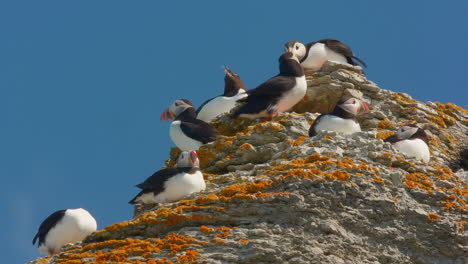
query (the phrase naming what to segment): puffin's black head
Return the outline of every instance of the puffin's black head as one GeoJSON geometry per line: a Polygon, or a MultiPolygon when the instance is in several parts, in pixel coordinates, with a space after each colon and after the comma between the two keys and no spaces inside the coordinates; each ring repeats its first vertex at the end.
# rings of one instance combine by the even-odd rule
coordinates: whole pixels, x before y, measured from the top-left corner
{"type": "Polygon", "coordinates": [[[196,151],[193,150],[189,151],[182,151],[178,159],[177,167],[199,167],[199,160],[196,151]]]}
{"type": "Polygon", "coordinates": [[[350,98],[348,99],[342,99],[338,102],[333,111],[333,114],[339,116],[343,118],[351,119],[356,117],[356,116],[365,114],[369,112],[370,110],[369,106],[364,102],[358,99],[354,98],[350,98]]]}
{"type": "Polygon", "coordinates": [[[290,76],[299,77],[304,75],[304,71],[300,64],[298,59],[296,55],[295,55],[291,52],[285,52],[279,57],[279,61],[280,75],[286,76],[290,76]]]}
{"type": "Polygon", "coordinates": [[[298,59],[301,63],[304,58],[307,52],[307,50],[304,44],[296,40],[290,40],[292,41],[288,41],[284,46],[285,52],[290,52],[294,54],[298,59]]]}
{"type": "Polygon", "coordinates": [[[189,100],[185,99],[178,99],[173,102],[162,114],[160,118],[161,121],[167,121],[176,119],[178,116],[186,110],[192,108],[193,110],[193,105],[189,100]]]}
{"type": "Polygon", "coordinates": [[[225,65],[225,73],[224,82],[225,80],[224,96],[225,96],[229,97],[234,96],[238,93],[239,89],[246,90],[244,85],[239,76],[239,75],[233,72],[227,67],[225,65]]]}
{"type": "Polygon", "coordinates": [[[407,125],[400,126],[397,131],[395,135],[399,140],[410,139],[414,139],[418,138],[426,142],[427,144],[428,139],[427,135],[423,129],[414,124],[405,124],[407,125]]]}
{"type": "Polygon", "coordinates": [[[388,137],[383,141],[393,143],[403,140],[408,139],[414,139],[418,138],[422,140],[427,144],[428,143],[428,139],[427,135],[423,129],[414,124],[405,124],[407,125],[400,126],[395,134],[388,137]]]}

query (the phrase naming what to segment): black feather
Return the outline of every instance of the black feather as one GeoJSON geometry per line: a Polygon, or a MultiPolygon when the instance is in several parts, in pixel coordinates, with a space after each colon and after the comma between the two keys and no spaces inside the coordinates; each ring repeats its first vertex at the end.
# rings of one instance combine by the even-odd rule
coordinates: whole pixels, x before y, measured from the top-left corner
{"type": "Polygon", "coordinates": [[[157,195],[165,190],[165,182],[172,177],[180,173],[188,173],[193,174],[200,170],[199,168],[193,167],[179,167],[175,168],[168,168],[162,169],[156,172],[149,177],[143,182],[135,186],[143,190],[132,199],[128,202],[131,204],[135,204],[137,198],[143,194],[152,192],[155,195],[157,195]]]}
{"type": "Polygon", "coordinates": [[[38,247],[45,242],[45,238],[50,230],[64,217],[66,210],[66,209],[62,210],[59,210],[53,213],[46,218],[41,224],[37,233],[33,239],[32,242],[33,246],[35,244],[37,239],[39,239],[38,246],[38,247]]]}
{"type": "Polygon", "coordinates": [[[194,108],[190,107],[180,114],[175,120],[181,121],[180,127],[184,134],[189,137],[193,139],[201,142],[204,144],[217,140],[215,139],[219,136],[219,132],[211,125],[203,121],[196,118],[196,114],[194,108]]]}

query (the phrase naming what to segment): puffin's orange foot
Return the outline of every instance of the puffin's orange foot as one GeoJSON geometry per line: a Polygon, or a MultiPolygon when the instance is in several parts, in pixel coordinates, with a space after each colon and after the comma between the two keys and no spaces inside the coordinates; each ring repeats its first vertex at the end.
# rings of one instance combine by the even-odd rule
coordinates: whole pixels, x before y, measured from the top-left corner
{"type": "Polygon", "coordinates": [[[261,122],[266,122],[270,121],[270,118],[266,118],[263,117],[261,118],[260,119],[261,122]]]}

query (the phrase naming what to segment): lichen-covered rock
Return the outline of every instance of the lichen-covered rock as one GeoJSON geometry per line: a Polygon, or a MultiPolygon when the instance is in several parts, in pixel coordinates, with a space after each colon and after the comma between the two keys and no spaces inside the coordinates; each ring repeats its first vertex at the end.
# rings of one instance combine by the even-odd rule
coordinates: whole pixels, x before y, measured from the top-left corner
{"type": "MultiPolygon", "coordinates": [[[[201,147],[198,153],[207,184],[206,190],[175,203],[158,206],[136,206],[134,219],[112,225],[94,233],[83,242],[66,246],[61,253],[50,258],[37,259],[34,263],[326,263],[467,263],[467,234],[464,230],[467,224],[467,180],[466,163],[466,145],[468,134],[467,110],[451,104],[421,103],[404,94],[381,90],[360,73],[360,68],[328,62],[323,68],[329,72],[309,74],[309,87],[306,98],[294,108],[297,113],[282,113],[268,122],[238,119],[232,121],[226,114],[212,123],[223,134],[216,141],[201,147]],[[373,111],[361,121],[363,131],[347,136],[325,131],[312,138],[307,137],[308,128],[320,112],[329,112],[342,95],[356,96],[369,103],[373,111]],[[432,157],[428,165],[407,157],[382,140],[393,133],[399,124],[414,121],[427,130],[430,137],[432,157]]],[[[180,151],[172,148],[167,165],[173,165],[180,151]]]]}

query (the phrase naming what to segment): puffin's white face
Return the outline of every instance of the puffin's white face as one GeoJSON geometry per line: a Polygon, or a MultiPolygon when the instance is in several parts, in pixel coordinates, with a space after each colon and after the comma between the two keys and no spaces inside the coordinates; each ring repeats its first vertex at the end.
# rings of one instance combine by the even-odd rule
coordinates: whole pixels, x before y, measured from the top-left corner
{"type": "Polygon", "coordinates": [[[163,121],[173,120],[178,116],[184,111],[188,108],[193,107],[193,106],[184,101],[180,99],[179,100],[175,100],[162,114],[160,120],[163,121]]]}
{"type": "Polygon", "coordinates": [[[350,98],[344,102],[338,105],[338,106],[347,112],[354,115],[361,115],[369,112],[369,106],[364,102],[358,99],[354,98],[350,98]]]}
{"type": "Polygon", "coordinates": [[[285,47],[285,51],[293,53],[294,56],[298,58],[298,60],[299,60],[303,59],[306,54],[306,49],[305,45],[300,42],[296,41],[294,42],[288,42],[285,47]]]}
{"type": "Polygon", "coordinates": [[[181,152],[180,157],[179,155],[177,166],[180,167],[199,167],[199,162],[198,157],[195,151],[191,150],[193,151],[185,151],[181,152]]]}
{"type": "Polygon", "coordinates": [[[397,137],[401,139],[407,139],[411,137],[413,135],[418,131],[418,128],[416,127],[406,126],[403,126],[399,127],[396,133],[397,137]]]}

